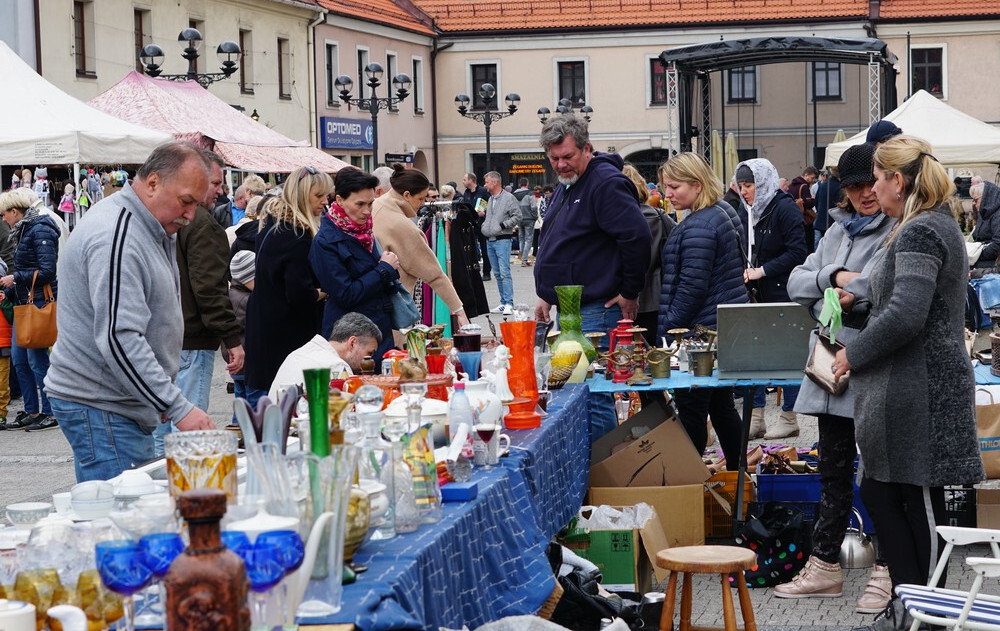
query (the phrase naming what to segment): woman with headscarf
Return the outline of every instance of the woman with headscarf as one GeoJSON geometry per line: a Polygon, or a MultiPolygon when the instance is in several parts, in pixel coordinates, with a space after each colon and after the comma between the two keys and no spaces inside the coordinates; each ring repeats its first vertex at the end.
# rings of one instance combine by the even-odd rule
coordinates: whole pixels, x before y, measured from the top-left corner
{"type": "Polygon", "coordinates": [[[971,238],[976,242],[983,243],[984,246],[974,267],[981,268],[990,268],[995,267],[1000,256],[1000,211],[1000,188],[990,182],[982,182],[970,187],[970,195],[973,199],[973,205],[976,212],[976,223],[971,238]]]}
{"type": "MultiPolygon", "coordinates": [[[[931,146],[921,139],[903,134],[878,147],[874,156],[875,194],[884,213],[899,220],[887,241],[885,253],[871,267],[868,283],[869,317],[858,335],[837,353],[833,364],[836,379],[851,371],[849,388],[854,390],[856,436],[863,464],[860,494],[873,520],[894,588],[901,584],[927,585],[942,549],[935,526],[947,524],[944,486],[977,483],[985,477],[978,447],[975,411],[975,378],[965,343],[964,318],[968,269],[963,237],[958,227],[954,184],[931,152],[931,146]]],[[[870,629],[907,629],[913,621],[895,598],[870,629]]],[[[852,308],[854,296],[840,289],[842,305],[852,308]]]]}
{"type": "MultiPolygon", "coordinates": [[[[857,454],[854,417],[854,388],[849,388],[838,396],[830,394],[805,377],[795,404],[795,412],[818,417],[819,439],[818,447],[821,493],[813,531],[813,551],[806,565],[792,581],[775,587],[775,595],[782,598],[837,597],[842,596],[843,578],[839,561],[841,547],[850,518],[854,495],[854,465],[857,454]]],[[[844,196],[840,203],[829,208],[830,217],[835,220],[813,254],[791,272],[788,282],[788,292],[792,299],[807,307],[818,322],[823,307],[824,292],[829,288],[840,288],[858,295],[866,292],[868,274],[896,220],[882,213],[872,188],[874,183],[873,166],[874,145],[863,144],[849,147],[839,159],[838,171],[844,196]]],[[[885,564],[875,562],[867,587],[855,607],[859,613],[878,613],[885,609],[891,597],[891,584],[885,564]]],[[[836,341],[849,343],[857,337],[864,316],[844,313],[844,327],[835,333],[836,341]]],[[[817,343],[819,328],[811,333],[810,350],[817,343]]]]}
{"type": "MultiPolygon", "coordinates": [[[[787,289],[788,276],[795,267],[805,261],[807,255],[804,226],[801,212],[792,197],[781,189],[779,176],[774,166],[768,160],[756,158],[739,163],[736,170],[736,178],[751,227],[748,231],[748,250],[749,265],[744,272],[744,279],[755,302],[786,302],[790,300],[787,289]]],[[[794,407],[799,387],[785,387],[782,409],[777,426],[767,432],[764,419],[765,391],[763,387],[754,388],[754,397],[749,438],[763,437],[773,439],[798,436],[799,430],[794,407]]]]}

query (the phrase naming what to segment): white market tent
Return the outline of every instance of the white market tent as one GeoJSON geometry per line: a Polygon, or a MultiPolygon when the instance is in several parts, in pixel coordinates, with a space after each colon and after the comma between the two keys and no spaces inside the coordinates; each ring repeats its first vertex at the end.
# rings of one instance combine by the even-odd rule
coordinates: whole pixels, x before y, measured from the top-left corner
{"type": "MultiPolygon", "coordinates": [[[[900,106],[885,117],[909,135],[921,137],[932,145],[935,156],[944,167],[968,167],[1000,164],[1000,130],[952,107],[923,90],[915,93],[900,106]]],[[[836,166],[840,156],[850,146],[865,143],[867,129],[841,142],[829,144],[826,149],[825,166],[836,166]]]]}
{"type": "Polygon", "coordinates": [[[142,164],[156,146],[171,140],[173,136],[128,122],[102,112],[62,91],[39,75],[4,43],[0,40],[0,85],[8,86],[0,105],[0,165],[142,164]]]}

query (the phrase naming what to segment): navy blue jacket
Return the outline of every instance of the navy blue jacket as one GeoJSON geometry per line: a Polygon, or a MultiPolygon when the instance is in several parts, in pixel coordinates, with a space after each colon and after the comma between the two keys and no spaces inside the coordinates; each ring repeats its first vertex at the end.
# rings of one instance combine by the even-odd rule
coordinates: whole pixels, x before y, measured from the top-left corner
{"type": "Polygon", "coordinates": [[[387,263],[381,262],[374,252],[370,252],[355,238],[345,233],[324,214],[321,220],[320,230],[312,243],[309,254],[309,261],[322,289],[328,294],[324,310],[321,334],[328,338],[335,323],[346,313],[357,312],[366,316],[378,326],[383,338],[374,356],[376,362],[380,361],[381,355],[393,346],[391,319],[391,300],[392,282],[399,278],[399,273],[387,263]]]}
{"type": "Polygon", "coordinates": [[[635,185],[621,171],[624,163],[620,155],[595,153],[578,181],[570,187],[558,186],[547,205],[545,221],[541,230],[534,273],[537,296],[551,304],[558,303],[554,287],[558,285],[584,285],[582,303],[599,300],[606,301],[620,294],[627,299],[636,299],[643,288],[651,250],[652,238],[649,228],[640,210],[635,185]]]}
{"type": "Polygon", "coordinates": [[[758,290],[758,302],[786,302],[790,300],[787,290],[788,276],[795,267],[803,263],[807,256],[805,237],[805,229],[801,212],[790,195],[779,190],[766,208],[761,218],[754,226],[755,243],[752,254],[752,267],[764,267],[765,276],[755,282],[758,290]]]}
{"type": "Polygon", "coordinates": [[[678,224],[670,233],[662,253],[662,287],[658,323],[658,336],[666,335],[666,331],[673,328],[693,328],[699,324],[714,329],[717,321],[717,305],[722,304],[742,304],[748,302],[748,295],[742,279],[744,267],[739,240],[743,229],[734,211],[732,215],[720,206],[716,205],[694,212],[678,224]]]}
{"type": "Polygon", "coordinates": [[[44,216],[40,216],[24,227],[14,253],[14,268],[15,296],[11,296],[17,304],[27,304],[34,271],[38,270],[38,276],[36,280],[33,300],[37,303],[44,300],[44,284],[51,284],[53,295],[57,295],[57,264],[59,231],[50,218],[44,216]]]}

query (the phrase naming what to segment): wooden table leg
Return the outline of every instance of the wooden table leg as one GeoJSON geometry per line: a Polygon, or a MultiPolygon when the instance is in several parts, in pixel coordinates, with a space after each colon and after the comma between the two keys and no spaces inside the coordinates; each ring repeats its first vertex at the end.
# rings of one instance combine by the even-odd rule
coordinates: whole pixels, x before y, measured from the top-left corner
{"type": "Polygon", "coordinates": [[[757,631],[752,604],[746,582],[744,572],[740,570],[735,573],[738,590],[740,604],[745,631],[757,631]]]}
{"type": "Polygon", "coordinates": [[[731,591],[731,587],[728,578],[728,574],[721,574],[723,612],[725,631],[737,631],[735,615],[734,603],[731,591]]]}
{"type": "Polygon", "coordinates": [[[676,595],[677,572],[671,570],[665,594],[665,600],[661,615],[659,627],[660,631],[670,631],[673,623],[673,617],[675,605],[676,595]]]}
{"type": "Polygon", "coordinates": [[[691,627],[692,603],[692,587],[691,574],[684,571],[682,583],[681,617],[680,622],[679,631],[690,631],[691,627]]]}

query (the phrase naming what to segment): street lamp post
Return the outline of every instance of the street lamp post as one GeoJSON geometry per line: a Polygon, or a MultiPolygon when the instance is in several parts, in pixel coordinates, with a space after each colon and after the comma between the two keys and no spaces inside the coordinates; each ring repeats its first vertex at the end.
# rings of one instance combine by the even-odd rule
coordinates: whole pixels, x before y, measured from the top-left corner
{"type": "Polygon", "coordinates": [[[517,111],[520,98],[516,93],[509,93],[506,97],[507,111],[492,111],[495,102],[496,90],[491,83],[483,83],[478,91],[484,105],[484,110],[481,112],[469,111],[470,98],[464,94],[459,94],[454,98],[458,113],[464,117],[483,122],[485,129],[486,159],[486,172],[492,171],[490,142],[491,138],[491,124],[495,121],[511,116],[517,111]]]}
{"type": "Polygon", "coordinates": [[[224,41],[217,48],[216,52],[221,64],[220,72],[214,73],[197,73],[197,60],[199,56],[199,50],[203,41],[202,35],[196,28],[186,28],[178,35],[178,41],[182,48],[182,57],[188,61],[188,71],[184,74],[162,75],[161,67],[165,55],[161,47],[155,44],[149,44],[143,47],[140,57],[141,62],[145,67],[145,73],[152,77],[158,77],[175,81],[193,80],[199,83],[202,87],[206,88],[214,82],[226,79],[233,75],[238,69],[237,61],[242,53],[240,46],[234,41],[224,41]]]}
{"type": "MultiPolygon", "coordinates": [[[[555,109],[557,114],[575,113],[571,99],[563,98],[559,102],[555,109]]],[[[579,110],[580,115],[589,123],[595,110],[589,105],[583,104],[579,110]]],[[[551,110],[546,107],[540,107],[537,112],[540,122],[544,125],[552,114],[551,110]]]]}
{"type": "Polygon", "coordinates": [[[410,77],[405,74],[398,74],[392,79],[392,83],[396,90],[396,96],[376,97],[376,88],[381,85],[381,79],[384,72],[382,66],[376,62],[372,62],[365,67],[364,71],[368,80],[367,84],[371,91],[371,96],[366,98],[356,97],[351,97],[351,91],[353,84],[351,77],[344,75],[339,76],[335,81],[335,87],[340,93],[340,98],[346,103],[356,105],[360,110],[369,112],[371,117],[373,136],[373,160],[376,167],[379,163],[378,150],[378,112],[383,109],[388,109],[403,101],[408,95],[412,83],[410,77]]]}

